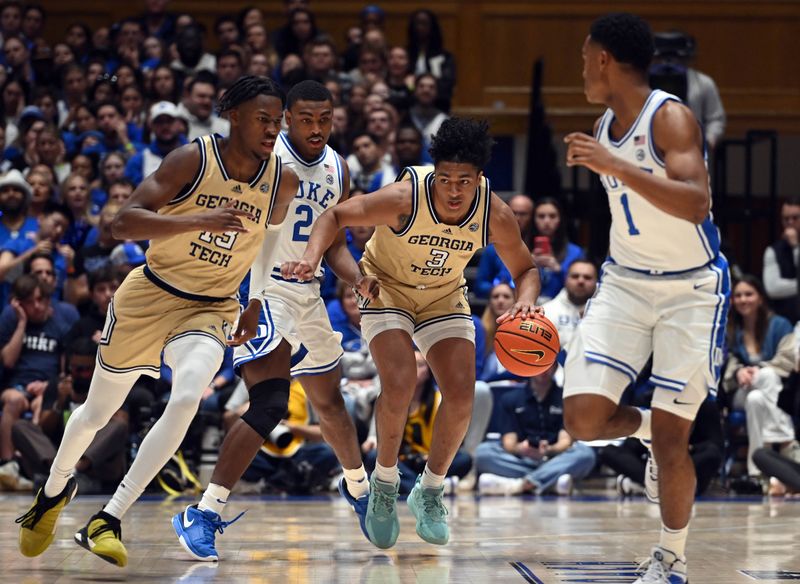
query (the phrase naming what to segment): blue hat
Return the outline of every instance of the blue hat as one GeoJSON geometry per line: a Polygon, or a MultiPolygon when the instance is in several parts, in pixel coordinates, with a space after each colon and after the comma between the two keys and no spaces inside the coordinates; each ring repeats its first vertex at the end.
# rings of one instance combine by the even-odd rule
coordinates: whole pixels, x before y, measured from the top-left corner
{"type": "Polygon", "coordinates": [[[366,5],[361,11],[361,17],[371,14],[377,14],[380,18],[384,18],[385,13],[383,9],[376,5],[366,5]]]}
{"type": "Polygon", "coordinates": [[[116,266],[127,264],[135,267],[144,264],[146,260],[145,254],[141,247],[136,242],[126,242],[118,245],[113,249],[110,255],[111,263],[116,266]]]}
{"type": "Polygon", "coordinates": [[[19,120],[20,122],[24,119],[29,117],[33,117],[37,120],[44,120],[45,118],[43,113],[41,109],[34,105],[29,105],[24,108],[20,114],[19,120]]]}

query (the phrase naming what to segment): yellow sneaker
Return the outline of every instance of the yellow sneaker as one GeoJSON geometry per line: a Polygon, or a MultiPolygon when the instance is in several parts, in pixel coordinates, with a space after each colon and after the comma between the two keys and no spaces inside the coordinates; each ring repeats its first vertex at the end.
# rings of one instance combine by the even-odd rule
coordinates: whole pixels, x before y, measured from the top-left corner
{"type": "Polygon", "coordinates": [[[59,495],[49,498],[44,496],[44,487],[40,488],[31,507],[26,513],[14,521],[20,525],[19,538],[19,549],[24,556],[31,557],[38,556],[46,550],[54,539],[58,517],[65,506],[73,499],[77,492],[77,484],[74,478],[70,477],[64,489],[59,495]]]}
{"type": "Polygon", "coordinates": [[[121,521],[102,511],[92,517],[87,524],[75,534],[74,539],[78,544],[107,562],[124,568],[127,564],[127,552],[121,540],[121,521]]]}

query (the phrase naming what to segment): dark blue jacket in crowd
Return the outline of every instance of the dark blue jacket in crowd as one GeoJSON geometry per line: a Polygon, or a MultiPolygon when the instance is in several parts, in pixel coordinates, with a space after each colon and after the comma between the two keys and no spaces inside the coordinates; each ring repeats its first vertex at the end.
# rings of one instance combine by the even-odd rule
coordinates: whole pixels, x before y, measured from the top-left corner
{"type": "Polygon", "coordinates": [[[743,331],[739,328],[735,331],[733,343],[731,347],[731,351],[743,365],[754,366],[763,361],[769,361],[775,356],[780,342],[785,336],[794,332],[794,328],[789,320],[781,316],[773,314],[770,318],[767,327],[767,331],[761,347],[761,353],[754,360],[749,354],[745,346],[743,336],[743,331]]]}
{"type": "Polygon", "coordinates": [[[531,446],[536,447],[542,439],[551,444],[557,442],[559,433],[563,428],[563,417],[562,394],[561,389],[554,384],[544,401],[539,402],[533,392],[527,385],[523,387],[509,391],[503,395],[500,401],[500,412],[499,427],[501,434],[515,432],[519,441],[528,440],[531,446]]]}

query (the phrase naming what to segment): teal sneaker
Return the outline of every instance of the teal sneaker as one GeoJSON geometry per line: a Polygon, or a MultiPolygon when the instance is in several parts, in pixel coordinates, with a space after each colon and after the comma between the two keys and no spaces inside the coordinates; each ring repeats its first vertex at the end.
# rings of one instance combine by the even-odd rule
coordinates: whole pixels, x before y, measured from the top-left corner
{"type": "Polygon", "coordinates": [[[432,544],[441,545],[448,543],[449,537],[449,529],[446,518],[448,512],[442,501],[444,485],[436,489],[423,488],[420,483],[421,476],[418,476],[415,485],[407,499],[407,503],[416,520],[416,532],[424,540],[432,544]]]}
{"type": "Polygon", "coordinates": [[[370,479],[370,496],[365,521],[366,528],[369,539],[377,548],[388,549],[394,545],[399,535],[400,526],[396,506],[399,490],[399,483],[391,484],[378,481],[374,472],[370,479]]]}

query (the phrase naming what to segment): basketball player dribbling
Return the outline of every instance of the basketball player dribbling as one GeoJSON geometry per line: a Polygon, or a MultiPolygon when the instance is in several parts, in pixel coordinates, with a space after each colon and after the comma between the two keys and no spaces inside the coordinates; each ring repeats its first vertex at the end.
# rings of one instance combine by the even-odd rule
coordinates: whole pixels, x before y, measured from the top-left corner
{"type": "Polygon", "coordinates": [[[161,353],[173,372],[173,384],[167,408],[145,438],[132,465],[110,502],[74,535],[77,543],[103,559],[120,567],[127,565],[127,552],[121,540],[121,518],[179,446],[196,411],[203,392],[221,365],[226,343],[239,344],[254,336],[261,305],[253,301],[241,316],[237,330],[232,329],[240,311],[237,296],[239,285],[256,257],[270,223],[281,224],[298,187],[297,175],[281,166],[280,158],[272,153],[282,123],[284,96],[274,83],[265,78],[248,76],[240,78],[220,99],[218,111],[227,115],[231,123],[230,139],[207,135],[169,154],[154,174],[144,180],[114,219],[114,234],[118,239],[151,240],[146,265],[131,272],[113,297],[102,333],[96,367],[86,402],[71,414],[45,486],[38,493],[29,511],[18,519],[20,552],[29,557],[43,553],[53,540],[59,514],[78,491],[72,471],[98,431],[117,412],[139,375],[159,376],[161,353]]]}
{"type": "Polygon", "coordinates": [[[447,544],[449,533],[442,497],[444,476],[465,435],[471,416],[475,380],[474,327],[471,319],[463,271],[474,252],[492,242],[516,281],[517,301],[500,320],[542,312],[534,306],[540,290],[539,273],[521,237],[512,211],[492,191],[482,170],[490,158],[492,143],[485,122],[453,118],[444,122],[434,138],[431,149],[434,167],[410,167],[403,170],[397,182],[371,194],[346,201],[326,211],[316,222],[301,260],[284,263],[281,275],[310,281],[325,250],[333,243],[339,231],[346,226],[377,226],[360,263],[363,274],[377,277],[380,285],[376,300],[360,298],[361,328],[377,367],[382,389],[375,411],[378,436],[377,464],[370,480],[370,496],[365,521],[368,539],[379,548],[393,547],[400,532],[396,506],[399,484],[397,459],[417,375],[414,342],[425,356],[443,395],[433,431],[432,445],[427,464],[407,500],[416,521],[416,533],[428,543],[447,544]]]}
{"type": "Polygon", "coordinates": [[[578,132],[566,136],[568,166],[582,165],[599,174],[608,195],[612,215],[610,250],[597,291],[579,325],[565,365],[564,414],[567,431],[578,440],[633,436],[652,443],[649,477],[650,496],[659,500],[662,520],[661,542],[653,549],[645,572],[636,583],[685,583],[687,579],[685,548],[695,489],[695,472],[688,451],[688,439],[696,413],[707,396],[717,391],[729,294],[729,273],[726,259],[720,252],[719,233],[712,220],[709,186],[701,128],[689,109],[674,96],[649,87],[647,71],[655,48],[650,28],[643,20],[631,14],[610,14],[595,21],[583,47],[585,93],[589,102],[605,105],[608,109],[596,123],[593,137],[578,132]],[[651,381],[656,387],[650,411],[618,405],[624,388],[634,381],[652,352],[653,358],[651,381]]]}

